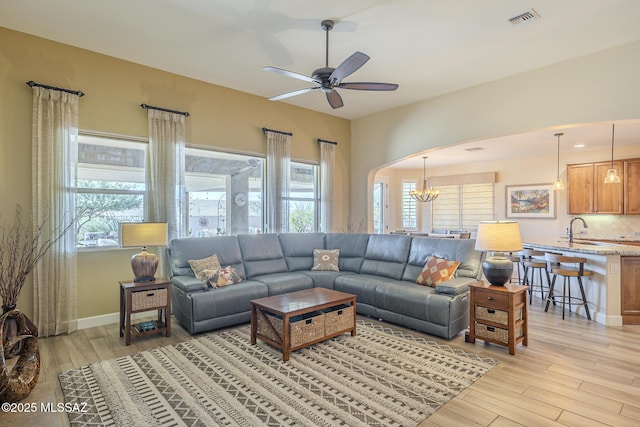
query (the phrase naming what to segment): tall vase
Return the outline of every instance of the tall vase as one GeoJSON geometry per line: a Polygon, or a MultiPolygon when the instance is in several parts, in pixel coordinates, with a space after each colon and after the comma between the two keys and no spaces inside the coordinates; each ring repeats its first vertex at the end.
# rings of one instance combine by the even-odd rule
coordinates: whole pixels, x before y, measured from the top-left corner
{"type": "MultiPolygon", "coordinates": [[[[18,323],[15,317],[8,317],[5,321],[4,328],[2,332],[2,344],[4,345],[12,339],[20,335],[31,335],[37,338],[38,334],[37,327],[32,323],[28,317],[21,313],[24,319],[24,327],[19,331],[18,323]]],[[[18,355],[21,349],[20,344],[12,349],[9,353],[4,356],[7,358],[12,358],[18,355]]],[[[2,305],[2,316],[9,312],[15,310],[15,305],[2,305]]]]}
{"type": "MultiPolygon", "coordinates": [[[[19,334],[5,342],[0,342],[0,403],[11,402],[17,402],[28,396],[36,384],[39,376],[40,366],[40,357],[37,339],[34,335],[19,334]],[[8,353],[12,353],[18,348],[17,356],[19,356],[10,371],[6,359],[8,353]]],[[[26,328],[24,315],[17,310],[12,310],[0,316],[0,331],[3,335],[7,325],[11,320],[15,322],[17,331],[24,331],[26,328]]]]}

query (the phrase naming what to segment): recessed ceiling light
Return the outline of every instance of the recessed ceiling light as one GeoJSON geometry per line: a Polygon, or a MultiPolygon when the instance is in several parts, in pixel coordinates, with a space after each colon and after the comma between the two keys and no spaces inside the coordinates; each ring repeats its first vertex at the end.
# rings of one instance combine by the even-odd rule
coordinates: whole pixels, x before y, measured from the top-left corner
{"type": "Polygon", "coordinates": [[[585,144],[576,144],[572,147],[577,148],[584,148],[585,146],[585,144]]]}

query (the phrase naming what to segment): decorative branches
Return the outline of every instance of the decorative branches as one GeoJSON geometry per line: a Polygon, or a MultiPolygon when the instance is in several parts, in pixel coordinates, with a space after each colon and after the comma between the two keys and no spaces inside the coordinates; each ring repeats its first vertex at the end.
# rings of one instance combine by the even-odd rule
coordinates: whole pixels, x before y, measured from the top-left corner
{"type": "Polygon", "coordinates": [[[22,288],[28,275],[53,245],[62,238],[75,222],[73,221],[55,227],[47,233],[49,218],[49,212],[45,213],[41,222],[34,225],[32,216],[25,221],[20,205],[16,205],[14,223],[10,227],[3,223],[0,229],[0,295],[3,305],[7,307],[15,306],[22,288]]]}

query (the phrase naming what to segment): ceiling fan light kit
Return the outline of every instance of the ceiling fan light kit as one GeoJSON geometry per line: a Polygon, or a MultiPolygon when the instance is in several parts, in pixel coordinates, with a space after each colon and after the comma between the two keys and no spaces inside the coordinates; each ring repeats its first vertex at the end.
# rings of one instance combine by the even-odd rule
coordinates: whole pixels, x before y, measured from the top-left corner
{"type": "Polygon", "coordinates": [[[326,41],[325,66],[314,70],[310,77],[294,72],[270,66],[264,67],[263,70],[283,75],[314,84],[316,86],[285,93],[268,99],[271,101],[277,101],[306,93],[317,90],[324,92],[327,100],[331,107],[335,109],[344,106],[342,98],[335,88],[354,90],[381,91],[392,91],[398,88],[397,84],[390,83],[368,82],[342,82],[342,80],[352,74],[364,65],[371,57],[361,52],[355,52],[335,68],[329,67],[328,63],[329,49],[329,32],[334,28],[334,21],[330,20],[322,20],[321,27],[326,33],[326,41]]]}

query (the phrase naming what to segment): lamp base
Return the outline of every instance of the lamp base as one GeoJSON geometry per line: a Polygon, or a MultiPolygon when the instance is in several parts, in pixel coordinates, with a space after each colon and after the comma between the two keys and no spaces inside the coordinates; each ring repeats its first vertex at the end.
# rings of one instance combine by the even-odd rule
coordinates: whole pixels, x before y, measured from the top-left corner
{"type": "Polygon", "coordinates": [[[494,255],[485,259],[482,264],[484,276],[492,285],[499,286],[504,286],[512,276],[513,272],[513,262],[509,259],[501,255],[494,255]]]}
{"type": "Polygon", "coordinates": [[[132,256],[131,261],[131,266],[135,277],[134,282],[141,282],[154,281],[159,259],[157,255],[153,254],[147,252],[146,248],[143,248],[142,252],[132,256]]]}

